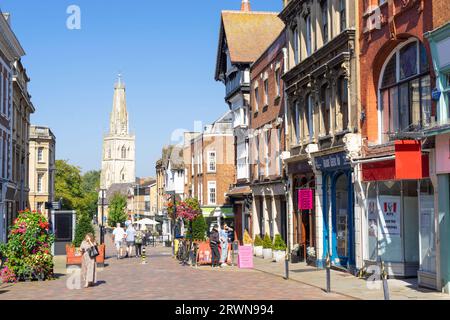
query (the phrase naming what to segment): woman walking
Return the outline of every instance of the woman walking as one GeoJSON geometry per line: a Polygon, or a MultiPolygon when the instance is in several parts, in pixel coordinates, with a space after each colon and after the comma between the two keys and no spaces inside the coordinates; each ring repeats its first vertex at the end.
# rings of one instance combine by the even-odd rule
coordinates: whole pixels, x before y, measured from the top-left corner
{"type": "Polygon", "coordinates": [[[82,252],[82,264],[81,275],[84,282],[84,288],[95,285],[97,276],[96,273],[96,259],[91,257],[89,253],[90,248],[96,245],[94,237],[92,233],[88,233],[85,237],[81,244],[80,248],[82,252]]]}

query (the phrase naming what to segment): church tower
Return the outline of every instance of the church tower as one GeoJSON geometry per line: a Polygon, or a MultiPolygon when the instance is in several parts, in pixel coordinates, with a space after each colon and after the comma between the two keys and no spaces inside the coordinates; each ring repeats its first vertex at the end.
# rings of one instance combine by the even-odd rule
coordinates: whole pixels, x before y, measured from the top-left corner
{"type": "Polygon", "coordinates": [[[123,183],[134,183],[136,178],[135,175],[135,136],[129,133],[129,126],[127,109],[126,104],[126,92],[125,85],[122,81],[120,74],[117,83],[115,84],[113,100],[113,108],[110,117],[110,126],[109,133],[105,135],[103,143],[102,172],[101,170],[101,189],[108,189],[112,184],[123,183]]]}

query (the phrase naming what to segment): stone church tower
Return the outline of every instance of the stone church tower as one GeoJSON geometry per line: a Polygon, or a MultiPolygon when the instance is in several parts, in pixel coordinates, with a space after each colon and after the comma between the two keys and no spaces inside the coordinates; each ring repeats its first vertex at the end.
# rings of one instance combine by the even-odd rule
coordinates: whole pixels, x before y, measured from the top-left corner
{"type": "Polygon", "coordinates": [[[113,107],[110,119],[110,128],[109,133],[105,135],[103,143],[103,152],[101,178],[101,188],[108,190],[111,185],[121,183],[135,183],[135,136],[129,133],[129,126],[126,102],[125,84],[121,80],[120,74],[114,89],[113,107]]]}

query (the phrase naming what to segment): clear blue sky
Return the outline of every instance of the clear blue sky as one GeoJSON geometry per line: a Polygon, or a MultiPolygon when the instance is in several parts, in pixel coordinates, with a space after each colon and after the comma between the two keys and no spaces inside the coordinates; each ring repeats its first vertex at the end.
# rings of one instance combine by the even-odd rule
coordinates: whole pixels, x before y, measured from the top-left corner
{"type": "MultiPolygon", "coordinates": [[[[102,139],[104,133],[108,130],[109,116],[112,106],[113,87],[118,71],[122,72],[127,88],[127,100],[131,129],[136,135],[137,176],[153,176],[155,162],[160,156],[162,146],[169,143],[172,130],[179,128],[192,130],[194,121],[199,120],[206,124],[216,119],[229,108],[224,102],[224,88],[222,84],[214,81],[214,74],[221,10],[239,10],[241,0],[130,0],[126,1],[110,0],[49,0],[41,1],[19,0],[0,0],[1,11],[11,13],[13,30],[27,53],[23,60],[31,80],[29,89],[37,112],[31,117],[32,123],[51,127],[57,138],[57,159],[66,159],[86,171],[100,168],[102,139]],[[66,29],[67,7],[73,3],[81,8],[81,30],[70,30],[66,29]]],[[[265,11],[280,11],[283,0],[251,0],[252,10],[265,11]]]]}

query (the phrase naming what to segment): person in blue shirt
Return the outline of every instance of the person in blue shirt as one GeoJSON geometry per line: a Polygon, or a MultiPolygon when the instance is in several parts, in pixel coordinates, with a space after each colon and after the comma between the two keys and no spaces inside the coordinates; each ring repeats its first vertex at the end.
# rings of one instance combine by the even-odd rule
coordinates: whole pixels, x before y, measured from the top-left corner
{"type": "Polygon", "coordinates": [[[220,228],[219,237],[222,251],[221,252],[220,266],[223,267],[227,266],[228,254],[229,235],[230,229],[226,223],[223,223],[221,230],[220,228]]]}

